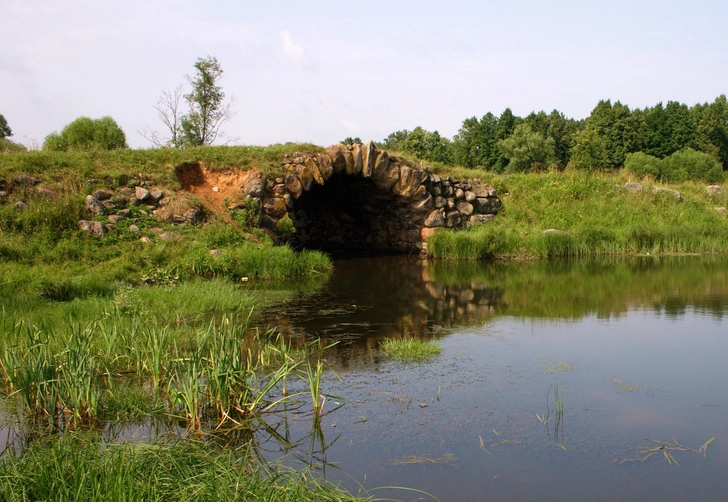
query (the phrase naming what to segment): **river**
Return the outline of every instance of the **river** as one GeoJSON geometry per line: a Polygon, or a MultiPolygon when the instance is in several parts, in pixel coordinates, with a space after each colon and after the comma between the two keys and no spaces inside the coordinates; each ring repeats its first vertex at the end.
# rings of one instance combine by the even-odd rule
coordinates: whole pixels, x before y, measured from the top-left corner
{"type": "Polygon", "coordinates": [[[336,345],[329,350],[321,389],[329,396],[319,427],[312,427],[310,415],[298,410],[272,420],[274,434],[262,434],[261,451],[270,460],[298,467],[304,462],[321,475],[354,491],[369,490],[373,496],[412,500],[435,500],[422,493],[381,487],[398,486],[421,490],[442,501],[511,500],[725,500],[728,485],[728,258],[690,256],[505,263],[424,263],[404,257],[337,260],[332,278],[321,289],[297,291],[289,302],[263,313],[267,324],[300,341],[316,338],[336,345]],[[441,355],[424,364],[389,361],[377,348],[384,337],[418,337],[441,344],[441,355]],[[297,446],[281,452],[281,436],[297,446]]]}

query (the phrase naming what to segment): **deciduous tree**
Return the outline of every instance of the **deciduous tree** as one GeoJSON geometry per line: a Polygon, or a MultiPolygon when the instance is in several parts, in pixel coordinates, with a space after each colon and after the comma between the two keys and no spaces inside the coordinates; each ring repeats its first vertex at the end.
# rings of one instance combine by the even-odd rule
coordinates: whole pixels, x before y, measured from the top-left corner
{"type": "Polygon", "coordinates": [[[184,94],[183,86],[179,85],[173,91],[164,91],[154,106],[160,120],[164,126],[167,134],[161,134],[156,131],[140,130],[139,133],[158,147],[172,147],[177,148],[191,146],[211,145],[222,135],[220,127],[232,117],[232,100],[225,100],[225,95],[219,82],[224,73],[220,64],[215,57],[209,56],[205,58],[199,58],[194,65],[196,71],[194,75],[187,75],[186,79],[190,86],[190,93],[184,94]],[[181,109],[183,99],[188,109],[185,114],[181,109]]]}
{"type": "Polygon", "coordinates": [[[3,139],[9,137],[13,135],[12,131],[7,123],[6,119],[5,118],[1,113],[0,115],[0,139],[3,139]]]}
{"type": "Polygon", "coordinates": [[[515,127],[513,134],[507,138],[498,142],[498,146],[503,155],[509,160],[506,170],[510,172],[519,172],[545,169],[554,160],[554,141],[552,137],[546,138],[541,134],[532,130],[531,126],[525,122],[515,127]]]}

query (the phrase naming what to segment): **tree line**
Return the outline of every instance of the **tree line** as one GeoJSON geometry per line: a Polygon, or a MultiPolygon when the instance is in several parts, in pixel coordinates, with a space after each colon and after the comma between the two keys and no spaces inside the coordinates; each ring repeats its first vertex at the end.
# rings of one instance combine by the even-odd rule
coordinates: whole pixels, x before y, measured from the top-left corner
{"type": "Polygon", "coordinates": [[[559,110],[534,112],[525,117],[516,116],[509,107],[499,117],[490,112],[480,118],[471,117],[464,120],[457,134],[451,139],[442,136],[436,131],[427,131],[421,127],[393,132],[378,144],[381,148],[400,151],[430,161],[498,172],[520,172],[571,167],[588,170],[616,169],[626,166],[642,174],[649,174],[669,180],[697,178],[713,181],[722,181],[724,170],[728,170],[728,104],[723,94],[710,103],[698,104],[691,107],[678,102],[659,103],[653,107],[631,109],[618,101],[601,100],[586,119],[578,120],[566,117],[559,110]]]}

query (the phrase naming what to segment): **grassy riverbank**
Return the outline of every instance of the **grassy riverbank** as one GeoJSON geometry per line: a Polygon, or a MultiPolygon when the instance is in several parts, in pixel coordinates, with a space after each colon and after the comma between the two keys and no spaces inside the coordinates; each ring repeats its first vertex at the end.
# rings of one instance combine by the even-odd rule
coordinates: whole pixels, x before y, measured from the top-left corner
{"type": "Polygon", "coordinates": [[[111,495],[125,494],[127,500],[355,500],[351,495],[317,481],[315,476],[272,465],[259,454],[261,435],[279,442],[282,450],[295,447],[293,440],[275,433],[290,406],[298,412],[298,420],[311,419],[313,439],[320,428],[320,376],[325,348],[314,342],[292,346],[274,333],[247,329],[248,307],[261,301],[257,294],[223,280],[211,280],[163,286],[122,287],[109,297],[86,297],[67,302],[51,302],[36,298],[32,305],[5,304],[0,329],[0,393],[4,394],[0,415],[6,450],[0,461],[0,499],[5,500],[108,500],[111,495]]]}
{"type": "Polygon", "coordinates": [[[0,155],[0,297],[2,320],[0,328],[0,390],[3,394],[0,429],[7,434],[8,448],[0,459],[0,498],[4,500],[109,500],[223,500],[353,500],[346,492],[323,486],[305,472],[282,471],[255,454],[258,439],[255,431],[266,427],[281,403],[309,403],[310,397],[286,391],[288,383],[306,379],[321,356],[321,348],[314,344],[294,349],[271,333],[256,333],[246,329],[249,314],[286,296],[270,281],[325,278],[332,267],[328,256],[317,252],[297,252],[274,244],[273,236],[225,217],[226,206],[207,213],[206,222],[177,224],[153,218],[151,207],[116,204],[129,209],[124,224],[113,228],[103,237],[79,230],[78,220],[90,218],[108,225],[109,217],[89,215],[83,198],[99,189],[118,194],[128,193],[136,183],[162,190],[174,200],[182,188],[176,168],[193,161],[212,171],[233,166],[275,173],[285,153],[319,150],[309,145],[289,145],[267,148],[225,147],[173,150],[94,152],[32,152],[0,155]],[[146,439],[127,442],[121,431],[131,426],[147,432],[146,439]]]}
{"type": "Polygon", "coordinates": [[[200,441],[184,440],[149,443],[104,444],[97,433],[78,432],[55,437],[43,438],[33,443],[18,457],[6,455],[0,466],[0,499],[10,502],[34,500],[63,501],[121,500],[126,501],[248,501],[255,500],[279,502],[360,500],[332,486],[325,485],[306,473],[283,469],[270,471],[262,470],[247,450],[211,448],[200,441]]]}
{"type": "Polygon", "coordinates": [[[679,201],[672,192],[652,190],[669,187],[649,180],[636,180],[627,173],[593,173],[572,171],[505,175],[493,175],[480,171],[456,170],[452,174],[463,177],[478,177],[496,187],[503,203],[503,209],[494,221],[459,232],[441,231],[428,240],[428,253],[435,258],[454,259],[527,258],[570,256],[644,254],[728,253],[728,217],[714,208],[728,206],[728,195],[711,196],[707,192],[705,183],[690,182],[668,185],[681,193],[679,201]],[[627,181],[638,181],[644,186],[641,192],[634,193],[623,188],[627,181]]]}
{"type": "Polygon", "coordinates": [[[269,173],[280,168],[280,159],[289,152],[317,150],[309,145],[287,145],[263,148],[245,147],[223,147],[176,150],[123,150],[107,152],[31,152],[0,155],[0,266],[2,270],[0,288],[6,291],[32,293],[49,300],[70,300],[78,297],[113,294],[120,284],[167,284],[196,279],[219,278],[250,281],[314,276],[330,271],[330,261],[324,254],[313,252],[295,253],[287,247],[275,246],[270,235],[235,220],[226,207],[208,208],[205,223],[193,225],[188,223],[178,224],[154,216],[147,206],[129,204],[134,184],[142,183],[163,191],[172,207],[178,200],[195,208],[201,205],[190,194],[184,193],[176,174],[178,166],[197,161],[212,170],[233,166],[245,169],[255,167],[269,173]],[[79,229],[78,220],[91,219],[109,226],[109,217],[90,215],[83,198],[98,190],[119,194],[118,210],[124,208],[125,218],[102,238],[79,229]]]}

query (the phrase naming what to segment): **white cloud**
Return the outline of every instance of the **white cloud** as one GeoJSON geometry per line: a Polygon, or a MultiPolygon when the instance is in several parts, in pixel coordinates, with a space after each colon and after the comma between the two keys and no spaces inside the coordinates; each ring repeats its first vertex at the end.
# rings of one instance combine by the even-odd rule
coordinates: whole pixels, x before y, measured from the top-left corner
{"type": "Polygon", "coordinates": [[[306,63],[306,56],[303,48],[294,42],[290,33],[288,30],[282,30],[280,34],[283,52],[287,59],[296,63],[306,63]]]}

